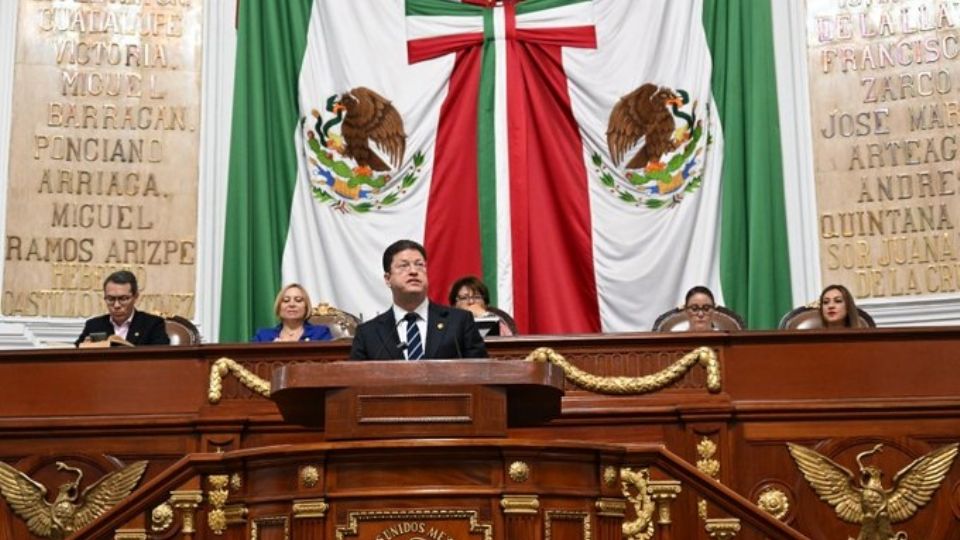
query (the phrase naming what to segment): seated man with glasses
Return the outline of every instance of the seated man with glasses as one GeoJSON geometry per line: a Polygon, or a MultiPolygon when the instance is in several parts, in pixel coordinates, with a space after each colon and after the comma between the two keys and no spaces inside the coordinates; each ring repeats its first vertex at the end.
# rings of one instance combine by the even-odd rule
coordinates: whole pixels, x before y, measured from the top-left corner
{"type": "Polygon", "coordinates": [[[357,360],[484,358],[488,357],[485,345],[472,315],[467,311],[430,302],[428,298],[427,256],[423,246],[411,240],[400,240],[390,245],[384,252],[382,262],[385,283],[391,292],[393,303],[384,313],[360,325],[353,340],[350,359],[357,360]]]}
{"type": "Polygon", "coordinates": [[[685,298],[684,310],[686,314],[689,324],[688,331],[697,332],[708,332],[714,330],[714,320],[715,302],[713,294],[708,287],[701,286],[695,286],[688,291],[685,298]]]}
{"type": "Polygon", "coordinates": [[[136,310],[135,305],[138,298],[138,286],[136,276],[128,271],[118,271],[109,275],[103,283],[104,299],[108,312],[104,315],[92,318],[86,321],[82,332],[76,341],[78,347],[92,346],[95,342],[111,342],[134,345],[166,345],[170,343],[163,318],[136,310]]]}

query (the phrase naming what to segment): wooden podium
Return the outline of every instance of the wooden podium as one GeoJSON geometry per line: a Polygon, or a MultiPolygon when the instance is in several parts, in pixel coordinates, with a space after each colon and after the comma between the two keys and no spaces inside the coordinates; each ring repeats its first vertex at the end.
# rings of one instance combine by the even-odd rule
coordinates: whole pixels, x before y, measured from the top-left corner
{"type": "MultiPolygon", "coordinates": [[[[111,352],[78,351],[65,362],[53,353],[16,354],[0,365],[12,379],[13,398],[0,404],[14,418],[1,421],[7,428],[6,452],[50,456],[19,461],[16,468],[54,488],[71,478],[55,471],[54,458],[84,465],[76,455],[95,451],[151,460],[143,485],[72,538],[90,540],[144,539],[151,540],[410,540],[414,538],[480,540],[621,540],[624,524],[639,531],[653,526],[653,505],[657,505],[659,538],[694,538],[705,525],[697,521],[698,497],[708,501],[715,521],[737,516],[745,529],[740,537],[800,540],[806,538],[656,442],[665,436],[680,447],[687,442],[680,431],[661,428],[677,424],[676,413],[663,420],[662,398],[590,396],[601,412],[584,413],[584,391],[566,385],[564,416],[558,418],[565,380],[556,366],[519,360],[344,362],[342,345],[334,344],[143,349],[111,352]],[[272,377],[272,401],[262,398],[266,391],[238,386],[239,378],[213,384],[223,357],[249,369],[244,378],[272,377]],[[649,492],[622,484],[625,472],[641,479],[649,472],[649,492]],[[62,408],[56,401],[73,404],[74,417],[50,417],[62,408]],[[188,434],[202,436],[196,451],[183,453],[188,434]],[[663,517],[674,497],[674,524],[663,517]],[[104,425],[111,426],[116,437],[103,441],[104,425]],[[132,384],[143,380],[156,381],[158,372],[166,384],[132,384]],[[79,423],[95,434],[83,438],[79,423]]],[[[685,386],[674,394],[684,422],[719,419],[715,402],[729,399],[685,386]]],[[[25,522],[0,505],[0,538],[30,538],[25,522]]],[[[90,471],[95,479],[116,467],[107,463],[90,471]]]]}
{"type": "Polygon", "coordinates": [[[541,424],[560,415],[564,379],[562,370],[551,364],[486,360],[456,361],[433,360],[429,361],[369,361],[286,365],[274,370],[271,396],[287,422],[324,429],[326,440],[377,439],[425,437],[505,437],[508,428],[541,424]]]}

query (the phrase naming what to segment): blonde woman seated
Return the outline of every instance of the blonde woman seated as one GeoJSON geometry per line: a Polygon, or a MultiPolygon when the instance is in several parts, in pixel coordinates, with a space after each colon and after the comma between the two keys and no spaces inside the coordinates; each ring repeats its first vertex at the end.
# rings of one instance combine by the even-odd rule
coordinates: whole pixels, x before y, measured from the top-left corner
{"type": "Polygon", "coordinates": [[[280,322],[277,326],[259,329],[250,341],[255,342],[287,342],[332,340],[332,335],[329,329],[323,325],[313,325],[306,321],[311,313],[312,304],[304,288],[296,283],[291,283],[282,288],[278,294],[275,303],[275,313],[280,322]]]}
{"type": "Polygon", "coordinates": [[[823,328],[857,328],[861,327],[860,317],[853,297],[847,288],[842,285],[833,284],[826,287],[820,295],[820,317],[823,328]]]}
{"type": "Polygon", "coordinates": [[[470,311],[475,318],[494,317],[499,318],[499,336],[510,336],[515,334],[499,314],[489,311],[489,292],[487,287],[479,278],[472,276],[467,276],[457,280],[452,286],[448,296],[448,301],[451,306],[470,311]]]}

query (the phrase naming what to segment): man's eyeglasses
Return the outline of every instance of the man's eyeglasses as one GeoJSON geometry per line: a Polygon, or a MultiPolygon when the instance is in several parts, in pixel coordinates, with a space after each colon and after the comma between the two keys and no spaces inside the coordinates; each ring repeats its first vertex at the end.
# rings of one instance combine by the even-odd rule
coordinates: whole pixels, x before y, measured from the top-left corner
{"type": "Polygon", "coordinates": [[[107,295],[109,296],[104,296],[104,300],[106,304],[111,305],[115,303],[125,304],[131,301],[133,297],[132,295],[115,296],[111,296],[107,295]]]}
{"type": "Polygon", "coordinates": [[[479,294],[472,295],[458,295],[455,299],[459,302],[479,302],[483,300],[483,296],[479,294]]]}
{"type": "Polygon", "coordinates": [[[686,306],[686,311],[696,314],[698,313],[709,314],[714,310],[714,306],[708,305],[692,305],[690,306],[686,306]]]}
{"type": "Polygon", "coordinates": [[[415,262],[405,261],[394,264],[392,268],[396,271],[402,272],[406,272],[413,268],[420,272],[425,272],[427,267],[425,261],[420,260],[415,262]]]}

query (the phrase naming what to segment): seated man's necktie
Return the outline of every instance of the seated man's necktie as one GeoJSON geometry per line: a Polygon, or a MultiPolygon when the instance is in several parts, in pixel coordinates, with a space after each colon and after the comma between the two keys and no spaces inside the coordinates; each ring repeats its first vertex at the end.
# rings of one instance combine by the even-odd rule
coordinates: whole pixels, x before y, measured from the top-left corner
{"type": "Polygon", "coordinates": [[[423,341],[417,324],[418,314],[411,312],[405,315],[404,319],[407,323],[406,336],[406,351],[408,360],[418,360],[424,357],[424,352],[423,341]]]}

